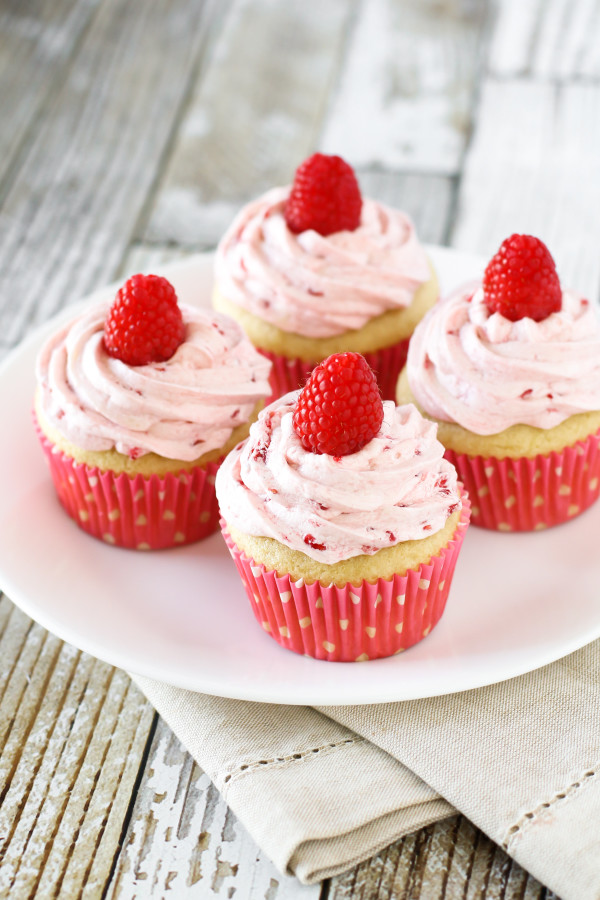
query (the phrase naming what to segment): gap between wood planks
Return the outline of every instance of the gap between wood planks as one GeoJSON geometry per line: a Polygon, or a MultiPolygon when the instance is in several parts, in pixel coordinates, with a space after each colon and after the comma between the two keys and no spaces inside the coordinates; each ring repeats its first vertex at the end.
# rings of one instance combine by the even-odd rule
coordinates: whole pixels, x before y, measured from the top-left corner
{"type": "Polygon", "coordinates": [[[114,878],[118,863],[119,857],[123,850],[125,839],[131,822],[136,800],[146,769],[159,718],[158,714],[154,713],[146,741],[143,753],[140,759],[138,772],[132,790],[131,795],[123,821],[120,837],[114,853],[113,860],[106,881],[106,885],[102,894],[103,899],[107,896],[110,885],[114,878]]]}

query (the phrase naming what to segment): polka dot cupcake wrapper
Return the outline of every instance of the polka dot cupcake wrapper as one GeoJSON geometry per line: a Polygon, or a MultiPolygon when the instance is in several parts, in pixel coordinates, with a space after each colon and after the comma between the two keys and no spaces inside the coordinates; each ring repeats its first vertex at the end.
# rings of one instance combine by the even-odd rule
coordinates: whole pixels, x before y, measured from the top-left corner
{"type": "Polygon", "coordinates": [[[493,458],[473,457],[447,450],[445,456],[454,465],[471,498],[473,524],[483,527],[505,532],[542,530],[568,521],[586,510],[600,496],[600,431],[573,446],[547,455],[528,458],[498,460],[493,458]]]}
{"type": "MultiPolygon", "coordinates": [[[[400,373],[405,366],[408,349],[409,338],[396,344],[372,353],[363,354],[368,363],[375,372],[384,400],[395,400],[396,384],[400,373]]],[[[317,363],[309,363],[297,358],[290,358],[264,350],[259,351],[272,362],[270,382],[273,393],[267,402],[269,403],[289,392],[304,386],[305,382],[317,363]]]]}
{"type": "Polygon", "coordinates": [[[226,523],[221,522],[224,537],[241,578],[256,618],[263,630],[286,649],[317,659],[340,662],[360,662],[398,654],[425,638],[439,621],[445,607],[456,563],[469,520],[470,506],[468,497],[463,494],[463,508],[459,524],[452,539],[428,564],[389,579],[380,579],[374,584],[363,582],[357,586],[350,585],[340,588],[319,583],[307,585],[302,579],[294,582],[289,575],[278,576],[240,551],[226,530],[226,523]]]}
{"type": "Polygon", "coordinates": [[[67,513],[85,532],[111,545],[140,550],[155,550],[179,546],[200,540],[218,529],[219,515],[214,485],[219,463],[210,463],[204,468],[199,467],[160,477],[156,475],[150,476],[119,474],[78,463],[64,454],[41,433],[38,426],[38,432],[59,500],[67,513]]]}

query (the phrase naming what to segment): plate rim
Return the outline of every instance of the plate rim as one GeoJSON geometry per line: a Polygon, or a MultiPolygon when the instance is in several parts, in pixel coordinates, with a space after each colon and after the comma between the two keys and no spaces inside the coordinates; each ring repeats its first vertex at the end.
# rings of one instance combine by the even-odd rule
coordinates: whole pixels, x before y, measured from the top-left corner
{"type": "MultiPolygon", "coordinates": [[[[246,686],[238,677],[236,686],[223,682],[222,675],[203,676],[203,686],[199,687],[193,673],[190,677],[166,678],[153,671],[151,659],[147,665],[140,665],[140,659],[127,661],[127,653],[95,644],[94,640],[63,623],[57,628],[51,612],[42,603],[31,600],[5,571],[0,557],[0,586],[9,599],[28,616],[62,640],[107,663],[144,678],[163,681],[176,687],[233,699],[290,705],[346,705],[349,698],[340,699],[340,689],[335,684],[331,689],[325,679],[320,688],[320,696],[290,697],[285,686],[281,689],[263,684],[246,686]]],[[[455,672],[449,686],[441,676],[436,691],[411,690],[404,682],[400,693],[391,682],[388,692],[380,688],[376,698],[359,693],[351,702],[356,705],[420,699],[476,689],[517,677],[561,659],[600,637],[600,616],[596,627],[565,642],[558,652],[554,644],[549,644],[545,652],[537,650],[533,665],[523,657],[512,665],[495,663],[486,670],[487,674],[474,680],[471,671],[455,672]]],[[[121,282],[112,282],[59,311],[45,322],[39,325],[12,350],[0,364],[0,385],[6,377],[6,373],[57,327],[93,301],[114,292],[121,282]]],[[[214,258],[214,250],[191,255],[185,258],[150,267],[166,276],[200,265],[210,267],[214,258]]],[[[462,258],[464,265],[483,267],[485,262],[480,256],[435,245],[425,245],[435,255],[462,258]]],[[[402,665],[401,657],[369,661],[369,667],[393,667],[402,665]]],[[[309,665],[330,668],[333,663],[311,659],[305,661],[309,665]]],[[[186,548],[175,548],[161,553],[175,554],[185,552],[186,548]]],[[[278,647],[283,654],[291,652],[278,647]]],[[[337,662],[336,666],[352,665],[337,662]]],[[[274,641],[263,635],[265,640],[274,641]]]]}

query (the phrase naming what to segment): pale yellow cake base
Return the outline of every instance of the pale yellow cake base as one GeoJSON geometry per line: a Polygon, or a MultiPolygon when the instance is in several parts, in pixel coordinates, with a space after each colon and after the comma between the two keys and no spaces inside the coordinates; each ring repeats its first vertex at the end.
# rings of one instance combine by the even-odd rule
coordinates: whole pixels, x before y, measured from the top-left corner
{"type": "Polygon", "coordinates": [[[327,338],[311,338],[282,330],[232,302],[215,287],[213,295],[213,308],[236,320],[256,347],[290,358],[298,358],[305,362],[318,363],[332,354],[345,351],[351,351],[365,354],[391,346],[409,337],[418,323],[439,298],[439,289],[437,276],[431,267],[431,278],[417,289],[411,304],[406,308],[389,311],[372,319],[362,328],[327,338]]]}
{"type": "Polygon", "coordinates": [[[397,404],[414,403],[423,415],[436,422],[438,426],[438,439],[448,449],[471,456],[493,457],[498,459],[511,458],[530,458],[540,455],[547,455],[553,451],[560,451],[568,446],[572,446],[600,429],[600,411],[585,412],[573,415],[552,429],[542,429],[527,425],[518,424],[493,435],[479,435],[466,429],[455,423],[444,422],[427,415],[417,404],[411,392],[405,367],[398,380],[396,398],[397,404]]]}
{"type": "Polygon", "coordinates": [[[421,540],[408,541],[380,550],[372,555],[361,555],[329,565],[317,562],[302,552],[291,549],[275,539],[248,535],[227,524],[227,529],[237,547],[256,562],[276,572],[278,576],[289,575],[295,582],[301,578],[309,585],[317,581],[326,586],[333,584],[341,588],[348,583],[358,585],[363,581],[374,583],[380,578],[389,579],[396,575],[405,575],[407,571],[428,563],[449,541],[456,531],[461,515],[460,508],[449,517],[443,529],[421,540]]]}
{"type": "Polygon", "coordinates": [[[67,456],[92,468],[96,467],[103,471],[111,471],[117,474],[123,473],[133,476],[140,474],[145,477],[153,475],[163,476],[168,473],[174,473],[204,466],[221,458],[248,436],[250,426],[256,419],[265,402],[261,401],[254,408],[251,418],[237,427],[226,444],[191,461],[166,458],[154,453],[146,454],[135,460],[113,449],[105,451],[91,451],[85,450],[71,443],[54,427],[47,422],[40,408],[38,391],[35,400],[35,410],[39,426],[46,437],[67,456]]]}

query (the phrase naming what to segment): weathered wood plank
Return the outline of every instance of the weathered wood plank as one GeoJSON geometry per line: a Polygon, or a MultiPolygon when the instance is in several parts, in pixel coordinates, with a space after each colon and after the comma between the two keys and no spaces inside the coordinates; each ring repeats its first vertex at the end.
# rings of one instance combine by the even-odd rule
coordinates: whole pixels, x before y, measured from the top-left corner
{"type": "Polygon", "coordinates": [[[0,743],[2,750],[0,761],[0,798],[3,804],[20,760],[22,748],[28,738],[46,687],[46,675],[54,669],[60,650],[60,642],[35,625],[12,606],[6,598],[2,598],[0,604],[12,610],[0,643],[3,664],[2,671],[2,701],[0,707],[0,743]]]}
{"type": "Polygon", "coordinates": [[[519,0],[501,0],[497,5],[497,14],[489,54],[489,72],[501,76],[530,76],[538,78],[565,80],[579,78],[598,78],[600,74],[600,45],[598,41],[598,32],[600,28],[600,3],[596,0],[539,0],[525,4],[519,0]]]}
{"type": "Polygon", "coordinates": [[[16,160],[36,119],[54,91],[64,78],[70,59],[98,7],[100,0],[51,0],[41,3],[37,0],[26,0],[17,4],[4,4],[0,12],[0,82],[2,86],[0,97],[0,194],[2,198],[16,160]]]}
{"type": "MultiPolygon", "coordinates": [[[[425,242],[438,244],[446,243],[456,187],[454,179],[446,176],[395,173],[379,171],[360,171],[357,173],[363,195],[377,199],[391,206],[405,210],[418,225],[419,238],[425,242]]],[[[148,250],[154,248],[163,254],[151,263],[176,261],[190,255],[192,248],[182,248],[177,245],[164,245],[139,243],[134,245],[128,256],[126,264],[121,267],[119,275],[128,275],[147,266],[148,250]],[[138,257],[142,262],[137,263],[138,257]]]]}
{"type": "Polygon", "coordinates": [[[297,164],[313,150],[343,45],[346,25],[356,0],[289,0],[285,4],[272,0],[236,0],[224,25],[213,62],[197,86],[174,147],[174,151],[142,239],[164,243],[172,241],[194,247],[214,246],[242,203],[269,188],[289,181],[297,164]]]}
{"type": "Polygon", "coordinates": [[[471,107],[478,66],[478,47],[486,5],[468,0],[451,0],[442,4],[434,0],[407,0],[400,4],[391,0],[370,0],[363,4],[355,21],[344,71],[321,142],[324,152],[341,154],[357,167],[377,166],[408,171],[454,174],[459,171],[470,123],[471,107]]]}
{"type": "Polygon", "coordinates": [[[452,234],[452,245],[490,256],[506,236],[515,231],[536,234],[546,242],[554,255],[563,284],[596,297],[600,280],[600,219],[596,212],[600,205],[600,85],[572,84],[564,86],[510,79],[502,82],[487,80],[483,86],[477,126],[466,162],[458,204],[458,214],[452,234]]]}
{"type": "Polygon", "coordinates": [[[237,900],[258,900],[265,897],[281,900],[316,900],[320,892],[319,886],[305,887],[294,878],[282,876],[258,848],[224,802],[208,777],[197,766],[165,723],[160,720],[148,758],[146,772],[139,789],[131,821],[107,897],[128,897],[138,895],[162,897],[169,889],[176,896],[203,899],[215,896],[235,896],[237,900]]]}
{"type": "Polygon", "coordinates": [[[370,900],[373,896],[379,900],[391,900],[391,898],[409,898],[414,890],[415,864],[420,855],[429,833],[426,828],[417,833],[409,835],[377,854],[373,859],[362,864],[350,871],[330,880],[327,900],[370,900]]]}
{"type": "Polygon", "coordinates": [[[409,835],[379,854],[372,860],[359,866],[353,871],[331,879],[327,900],[401,900],[505,900],[549,900],[550,894],[534,879],[517,866],[512,860],[462,817],[455,817],[425,828],[416,835],[409,835]]]}
{"type": "Polygon", "coordinates": [[[212,5],[200,0],[159,0],[151,4],[133,4],[123,0],[105,0],[81,43],[64,86],[45,108],[35,137],[0,210],[0,296],[4,299],[0,318],[3,346],[16,342],[30,325],[41,321],[62,306],[111,277],[120,262],[161,165],[198,64],[210,25],[212,5]]]}
{"type": "Polygon", "coordinates": [[[31,896],[43,886],[43,895],[78,896],[83,889],[98,897],[110,875],[112,861],[119,845],[129,803],[155,713],[126,675],[56,639],[13,606],[6,597],[0,599],[3,627],[0,640],[2,666],[0,684],[0,896],[31,896]]]}
{"type": "Polygon", "coordinates": [[[474,866],[474,856],[477,843],[477,829],[467,820],[462,816],[458,818],[455,834],[453,854],[448,867],[448,872],[445,891],[447,900],[466,900],[466,891],[474,866]]]}
{"type": "Polygon", "coordinates": [[[381,171],[362,171],[357,172],[363,195],[379,200],[393,207],[405,210],[416,224],[419,237],[422,241],[439,244],[446,242],[455,193],[455,181],[452,177],[421,174],[410,174],[381,171]]]}
{"type": "Polygon", "coordinates": [[[68,897],[101,895],[107,883],[112,859],[120,845],[123,827],[131,800],[131,796],[155,713],[124,672],[116,670],[103,697],[103,709],[97,720],[81,766],[47,858],[42,875],[44,891],[54,889],[68,897]]]}
{"type": "Polygon", "coordinates": [[[449,870],[454,853],[459,822],[457,819],[451,819],[437,824],[430,828],[430,836],[421,876],[420,891],[420,897],[445,897],[449,870]]]}
{"type": "Polygon", "coordinates": [[[174,246],[165,246],[134,244],[129,250],[119,269],[116,277],[117,281],[125,280],[138,272],[150,273],[164,265],[184,260],[192,255],[191,250],[174,246]]]}

